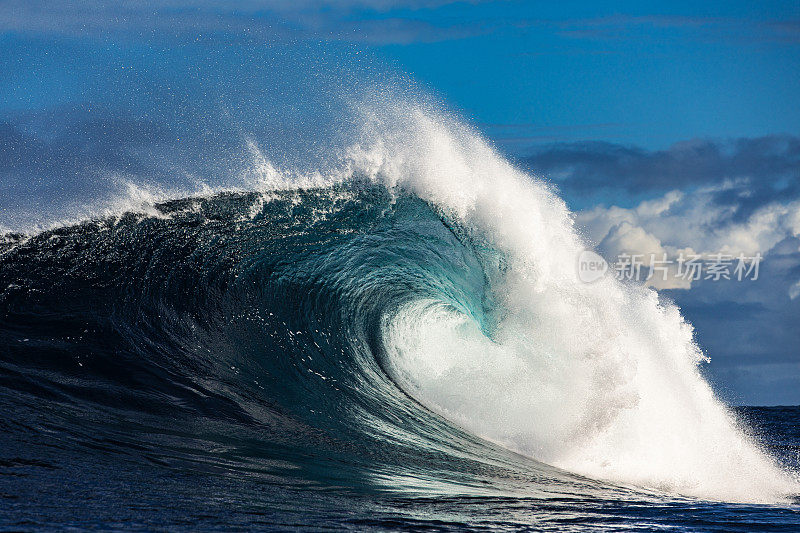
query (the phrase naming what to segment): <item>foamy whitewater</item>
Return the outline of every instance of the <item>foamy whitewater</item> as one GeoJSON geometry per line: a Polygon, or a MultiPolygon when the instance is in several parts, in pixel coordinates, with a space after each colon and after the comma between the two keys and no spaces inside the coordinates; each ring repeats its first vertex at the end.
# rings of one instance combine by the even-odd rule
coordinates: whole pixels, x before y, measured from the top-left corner
{"type": "MultiPolygon", "coordinates": [[[[99,442],[131,457],[145,456],[156,472],[209,472],[215,485],[236,478],[234,486],[215,489],[236,506],[251,480],[269,488],[252,489],[287,513],[305,501],[285,524],[327,525],[307,518],[350,505],[334,498],[373,493],[454,497],[533,498],[554,506],[547,516],[583,516],[591,524],[615,502],[647,501],[670,509],[683,498],[755,504],[788,505],[800,491],[796,475],[768,454],[717,398],[699,371],[705,357],[678,309],[647,287],[619,282],[609,275],[591,284],[578,280],[577,257],[588,245],[574,226],[572,215],[551,186],[508,163],[478,132],[426,104],[369,99],[352,106],[354,130],[348,130],[313,169],[274,163],[268,147],[245,138],[243,170],[227,181],[173,189],[121,176],[125,192],[66,213],[56,210],[48,228],[6,236],[0,255],[6,371],[5,400],[17,412],[46,418],[61,442],[99,442]],[[58,223],[76,213],[93,221],[58,223]]],[[[368,515],[391,506],[404,521],[430,513],[457,524],[458,505],[501,507],[509,500],[457,503],[443,511],[436,499],[414,504],[402,501],[358,503],[368,515]],[[435,507],[413,518],[417,504],[435,507]]],[[[393,527],[364,517],[338,526],[393,527]]],[[[80,469],[90,468],[93,460],[80,459],[80,469]]]]}
{"type": "Polygon", "coordinates": [[[392,186],[407,188],[459,221],[462,226],[500,252],[508,263],[502,278],[493,281],[491,290],[503,309],[490,335],[463,310],[434,301],[414,301],[384,319],[392,370],[407,391],[424,404],[477,435],[544,462],[583,475],[723,501],[775,502],[798,492],[798,484],[744,434],[698,371],[704,354],[693,341],[693,330],[674,305],[660,301],[654,290],[638,286],[624,286],[610,275],[595,283],[583,283],[577,277],[577,256],[587,246],[577,233],[566,205],[547,185],[513,167],[475,133],[462,126],[418,109],[395,114],[385,122],[367,114],[367,142],[348,151],[355,171],[392,186]]]}

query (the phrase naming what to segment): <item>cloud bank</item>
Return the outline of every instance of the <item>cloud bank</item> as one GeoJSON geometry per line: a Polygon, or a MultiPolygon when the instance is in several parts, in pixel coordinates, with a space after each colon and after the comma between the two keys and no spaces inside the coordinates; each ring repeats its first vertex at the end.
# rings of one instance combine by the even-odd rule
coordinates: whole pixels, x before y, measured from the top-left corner
{"type": "MultiPolygon", "coordinates": [[[[605,190],[632,193],[650,193],[716,184],[726,180],[748,179],[752,201],[764,203],[777,195],[796,197],[800,195],[800,138],[790,135],[773,135],[755,138],[744,138],[722,141],[702,139],[680,142],[665,150],[650,151],[638,147],[602,142],[585,142],[554,144],[538,148],[522,161],[536,173],[548,177],[572,194],[587,194],[605,190]]],[[[719,200],[724,201],[725,194],[732,194],[729,188],[727,193],[720,195],[719,200]]]]}

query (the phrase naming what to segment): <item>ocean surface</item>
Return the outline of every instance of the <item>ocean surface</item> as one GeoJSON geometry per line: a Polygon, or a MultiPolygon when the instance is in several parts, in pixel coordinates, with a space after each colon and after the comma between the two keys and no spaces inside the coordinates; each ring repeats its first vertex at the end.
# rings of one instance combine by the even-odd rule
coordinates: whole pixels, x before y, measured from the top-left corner
{"type": "Polygon", "coordinates": [[[506,177],[490,186],[509,189],[497,199],[480,187],[467,204],[445,203],[437,190],[386,182],[357,172],[351,179],[325,186],[217,193],[160,202],[147,212],[126,212],[29,234],[5,233],[0,255],[0,529],[279,530],[487,530],[798,531],[800,521],[796,476],[800,446],[800,407],[730,409],[718,402],[698,371],[698,352],[677,310],[645,288],[623,286],[611,278],[588,286],[557,265],[580,247],[555,195],[525,178],[506,177]]]}
{"type": "Polygon", "coordinates": [[[213,49],[201,41],[196,47],[127,52],[110,44],[100,55],[91,47],[59,70],[58,101],[41,109],[3,110],[3,182],[0,198],[0,529],[277,530],[509,530],[800,531],[799,408],[729,408],[702,375],[707,356],[677,306],[650,288],[605,276],[589,284],[578,279],[577,258],[590,247],[555,188],[515,166],[475,129],[418,91],[364,63],[367,74],[342,75],[337,54],[323,49],[316,59],[295,47],[213,49]]]}

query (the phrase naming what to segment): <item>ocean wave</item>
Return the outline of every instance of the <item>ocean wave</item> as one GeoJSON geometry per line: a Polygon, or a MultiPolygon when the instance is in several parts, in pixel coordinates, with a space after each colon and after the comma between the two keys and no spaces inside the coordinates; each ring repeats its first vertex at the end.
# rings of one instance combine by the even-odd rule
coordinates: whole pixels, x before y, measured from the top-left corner
{"type": "Polygon", "coordinates": [[[186,464],[272,477],[282,484],[371,487],[380,490],[532,494],[537,493],[658,492],[727,501],[777,502],[798,493],[796,480],[761,449],[716,397],[698,370],[703,357],[678,309],[651,290],[605,278],[593,284],[581,283],[575,271],[577,256],[585,248],[566,207],[550,187],[516,169],[471,129],[425,108],[364,108],[360,133],[325,170],[303,174],[275,168],[252,142],[253,170],[243,185],[186,197],[177,192],[130,203],[80,222],[36,232],[7,234],[0,246],[0,371],[3,401],[47,416],[36,430],[62,435],[64,442],[107,446],[163,464],[186,464]]]}

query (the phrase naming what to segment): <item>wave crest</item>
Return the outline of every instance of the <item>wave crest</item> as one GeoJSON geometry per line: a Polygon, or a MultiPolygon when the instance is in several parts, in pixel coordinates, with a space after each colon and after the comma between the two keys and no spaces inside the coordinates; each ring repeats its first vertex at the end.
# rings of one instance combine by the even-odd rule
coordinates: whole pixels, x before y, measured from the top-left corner
{"type": "MultiPolygon", "coordinates": [[[[476,472],[488,464],[564,477],[535,462],[528,463],[481,439],[571,472],[618,483],[627,483],[705,498],[738,501],[776,501],[798,492],[796,482],[747,437],[698,372],[702,355],[678,310],[650,289],[621,285],[609,276],[593,284],[580,283],[573,266],[584,245],[563,202],[549,187],[515,168],[470,129],[422,107],[362,107],[362,132],[327,170],[306,179],[273,167],[253,143],[249,150],[265,177],[256,188],[153,204],[150,214],[127,214],[45,232],[29,238],[7,238],[0,250],[5,388],[52,400],[74,415],[104,406],[103,425],[124,411],[152,434],[165,431],[174,421],[202,417],[189,433],[232,444],[238,462],[291,457],[310,472],[320,450],[373,480],[474,483],[476,472]]],[[[75,431],[64,414],[64,431],[75,431]]]]}

